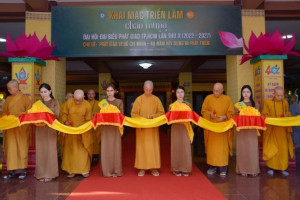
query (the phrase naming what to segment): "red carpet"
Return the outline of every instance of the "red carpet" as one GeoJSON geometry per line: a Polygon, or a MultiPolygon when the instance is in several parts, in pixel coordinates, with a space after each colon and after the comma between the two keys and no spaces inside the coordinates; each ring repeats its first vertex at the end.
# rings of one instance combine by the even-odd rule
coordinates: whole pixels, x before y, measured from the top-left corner
{"type": "Polygon", "coordinates": [[[82,200],[103,199],[107,200],[114,199],[128,199],[132,200],[137,199],[149,199],[153,200],[168,199],[197,199],[210,200],[225,199],[222,195],[210,182],[194,164],[193,167],[193,173],[188,177],[177,177],[172,174],[170,170],[170,139],[163,133],[160,134],[160,142],[162,166],[159,177],[153,177],[149,172],[143,177],[137,177],[138,170],[134,168],[135,148],[135,133],[131,133],[126,135],[122,142],[123,148],[123,177],[113,178],[104,178],[100,173],[100,167],[99,165],[91,172],[90,177],[82,181],[79,185],[70,195],[67,199],[70,200],[82,200]]]}

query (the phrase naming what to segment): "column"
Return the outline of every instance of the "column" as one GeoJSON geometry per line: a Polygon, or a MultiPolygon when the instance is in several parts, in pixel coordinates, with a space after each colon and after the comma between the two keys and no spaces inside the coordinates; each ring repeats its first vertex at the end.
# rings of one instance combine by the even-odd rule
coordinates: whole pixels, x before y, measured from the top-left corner
{"type": "MultiPolygon", "coordinates": [[[[231,55],[226,57],[226,63],[227,85],[227,93],[232,99],[233,103],[237,102],[240,98],[240,90],[243,85],[250,85],[253,89],[254,87],[253,65],[249,61],[244,63],[243,65],[240,65],[241,55],[231,55]]],[[[250,9],[248,10],[242,10],[242,30],[243,36],[247,45],[252,30],[258,36],[261,32],[265,32],[265,10],[254,10],[250,9]]],[[[244,51],[245,53],[245,48],[244,51]]]]}
{"type": "MultiPolygon", "coordinates": [[[[66,92],[66,58],[60,58],[60,61],[56,61],[52,60],[46,61],[46,66],[42,68],[42,78],[43,82],[47,83],[51,86],[54,97],[59,100],[60,104],[64,101],[66,92]]],[[[26,12],[25,27],[25,31],[26,35],[32,34],[35,32],[37,36],[40,40],[46,35],[48,41],[51,42],[51,12],[26,12]]]]}

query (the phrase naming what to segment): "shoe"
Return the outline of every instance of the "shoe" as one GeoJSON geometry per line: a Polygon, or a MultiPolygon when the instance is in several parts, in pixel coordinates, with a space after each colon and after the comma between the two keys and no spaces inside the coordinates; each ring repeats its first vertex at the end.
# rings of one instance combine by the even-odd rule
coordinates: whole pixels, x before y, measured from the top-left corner
{"type": "Polygon", "coordinates": [[[182,173],[183,176],[188,177],[189,175],[189,173],[182,173]]]}
{"type": "Polygon", "coordinates": [[[227,173],[226,171],[222,171],[224,172],[220,172],[220,176],[222,177],[226,177],[227,173]]]}
{"type": "Polygon", "coordinates": [[[217,172],[217,168],[210,168],[207,172],[208,175],[213,175],[217,172]]]}
{"type": "Polygon", "coordinates": [[[81,175],[85,178],[88,178],[89,177],[89,173],[85,173],[81,175]]]}
{"type": "Polygon", "coordinates": [[[75,174],[74,173],[70,173],[67,177],[68,178],[74,178],[75,176],[75,174]]]}
{"type": "Polygon", "coordinates": [[[281,174],[284,176],[289,176],[289,173],[286,171],[281,171],[281,174]]]}
{"type": "Polygon", "coordinates": [[[267,172],[268,175],[273,176],[274,174],[274,170],[269,169],[267,172]]]}
{"type": "Polygon", "coordinates": [[[15,176],[14,172],[8,172],[7,175],[3,176],[3,179],[7,180],[15,177],[15,176]]]}
{"type": "Polygon", "coordinates": [[[154,176],[159,176],[160,175],[158,171],[159,170],[154,169],[156,170],[151,170],[151,174],[154,176]]]}
{"type": "Polygon", "coordinates": [[[24,173],[21,173],[18,177],[19,180],[22,180],[26,178],[26,172],[22,172],[24,173]]]}
{"type": "Polygon", "coordinates": [[[145,175],[145,170],[141,170],[138,172],[138,176],[142,177],[143,176],[145,175]]]}
{"type": "Polygon", "coordinates": [[[46,178],[45,177],[44,182],[48,182],[52,181],[52,178],[46,178]]]}
{"type": "Polygon", "coordinates": [[[249,176],[247,174],[243,173],[242,172],[241,176],[245,177],[249,176]]]}
{"type": "Polygon", "coordinates": [[[179,172],[173,172],[174,175],[180,177],[178,176],[182,176],[183,175],[179,172]]]}

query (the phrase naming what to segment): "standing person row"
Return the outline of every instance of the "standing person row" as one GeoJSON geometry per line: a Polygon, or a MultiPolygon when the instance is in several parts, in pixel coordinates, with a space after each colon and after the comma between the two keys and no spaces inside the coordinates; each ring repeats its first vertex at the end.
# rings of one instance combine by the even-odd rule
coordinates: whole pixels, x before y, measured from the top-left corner
{"type": "MultiPolygon", "coordinates": [[[[29,139],[31,131],[31,125],[23,125],[21,126],[6,130],[3,133],[4,155],[6,161],[7,167],[7,174],[3,178],[7,180],[16,176],[17,174],[19,179],[24,179],[26,176],[26,169],[28,165],[28,161],[29,139]]],[[[31,107],[31,102],[29,98],[20,91],[18,80],[13,79],[7,83],[7,89],[10,94],[7,98],[3,105],[1,114],[0,116],[7,115],[11,114],[17,117],[21,115],[26,113],[31,107]]]]}
{"type": "MultiPolygon", "coordinates": [[[[160,152],[159,133],[159,127],[152,128],[136,128],[136,149],[135,164],[135,168],[139,169],[138,176],[144,176],[146,171],[147,170],[151,170],[151,174],[154,176],[159,176],[159,172],[158,170],[161,166],[160,152]]],[[[152,81],[148,80],[144,82],[144,94],[140,95],[134,102],[131,112],[131,117],[140,117],[148,119],[152,119],[162,115],[165,113],[161,102],[159,98],[152,94],[154,86],[152,81]]]]}
{"type": "MultiPolygon", "coordinates": [[[[248,176],[248,175],[253,177],[257,176],[260,172],[259,161],[259,154],[257,129],[244,129],[237,132],[236,155],[236,173],[244,176],[248,176]]],[[[254,101],[253,97],[252,88],[248,85],[244,85],[241,90],[241,96],[240,101],[236,103],[234,107],[237,116],[242,108],[250,106],[255,108],[259,111],[259,104],[254,101]]]]}
{"type": "MultiPolygon", "coordinates": [[[[192,162],[191,147],[191,143],[186,126],[184,124],[180,123],[175,123],[171,125],[171,170],[175,176],[189,176],[189,175],[192,171],[192,162]]],[[[176,91],[177,102],[179,103],[183,103],[187,105],[191,108],[191,104],[188,102],[184,100],[185,92],[185,90],[183,86],[177,86],[175,93],[176,91]]]]}
{"type": "MultiPolygon", "coordinates": [[[[292,158],[294,157],[293,146],[293,142],[291,137],[292,127],[277,126],[267,125],[267,129],[264,133],[263,138],[263,158],[268,168],[267,173],[272,177],[274,173],[274,170],[278,170],[282,175],[287,176],[290,174],[286,171],[288,167],[288,161],[289,153],[292,158]]],[[[284,98],[284,89],[281,87],[276,87],[274,90],[274,97],[265,101],[263,109],[262,114],[267,117],[277,118],[284,117],[290,117],[291,115],[288,109],[289,107],[288,102],[284,98]]]]}
{"type": "MultiPolygon", "coordinates": [[[[34,175],[39,181],[44,182],[48,182],[55,178],[59,176],[58,164],[57,151],[57,131],[45,125],[43,126],[37,126],[35,131],[36,151],[36,166],[34,175]]],[[[42,103],[48,107],[54,114],[55,118],[59,118],[59,112],[60,108],[58,100],[54,99],[51,88],[47,83],[44,83],[39,86],[40,95],[42,98],[42,103]]]]}
{"type": "MultiPolygon", "coordinates": [[[[122,167],[122,153],[121,136],[120,132],[119,127],[114,126],[110,125],[103,125],[102,127],[101,138],[101,170],[104,177],[117,177],[122,176],[123,172],[122,167]]],[[[108,84],[107,89],[106,87],[107,98],[107,102],[115,106],[119,109],[120,113],[124,114],[124,111],[123,104],[122,100],[115,98],[115,86],[112,84],[108,84]]]]}
{"type": "MultiPolygon", "coordinates": [[[[212,175],[216,173],[218,167],[220,172],[220,176],[225,176],[227,175],[229,155],[232,155],[232,150],[233,136],[232,129],[222,133],[218,133],[204,129],[205,148],[207,156],[207,164],[211,166],[207,172],[208,175],[212,175]]],[[[223,94],[224,89],[222,83],[215,83],[213,89],[213,94],[207,96],[204,101],[202,107],[201,113],[206,120],[217,123],[226,121],[232,118],[235,114],[231,99],[226,95],[223,94]]]]}
{"type": "MultiPolygon", "coordinates": [[[[69,134],[65,134],[63,141],[64,145],[63,146],[62,169],[68,173],[68,178],[73,178],[76,174],[80,174],[85,178],[89,177],[90,166],[93,150],[93,136],[90,130],[82,134],[77,135],[69,134]]],[[[81,90],[76,90],[74,93],[74,98],[69,99],[66,104],[61,114],[61,119],[65,125],[77,127],[91,120],[92,118],[92,113],[90,104],[84,99],[84,92],[81,90]]]]}

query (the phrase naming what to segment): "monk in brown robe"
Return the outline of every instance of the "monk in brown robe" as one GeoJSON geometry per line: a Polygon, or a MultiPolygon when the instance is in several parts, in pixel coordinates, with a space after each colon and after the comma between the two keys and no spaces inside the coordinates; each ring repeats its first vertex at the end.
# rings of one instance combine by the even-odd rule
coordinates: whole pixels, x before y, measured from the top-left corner
{"type": "MultiPolygon", "coordinates": [[[[217,171],[218,166],[220,171],[220,176],[226,176],[228,167],[229,154],[232,155],[232,144],[233,138],[232,129],[222,133],[218,133],[207,130],[204,130],[204,134],[205,146],[207,157],[207,164],[211,166],[207,173],[209,175],[214,175],[217,171]]],[[[213,89],[213,94],[207,96],[204,101],[201,112],[204,118],[208,120],[216,123],[226,121],[230,119],[234,116],[235,112],[231,100],[228,96],[223,94],[223,85],[220,83],[215,83],[213,89]]]]}
{"type": "MultiPolygon", "coordinates": [[[[290,174],[286,171],[288,167],[288,160],[289,154],[292,158],[294,157],[293,144],[292,137],[291,136],[292,128],[290,127],[277,126],[267,125],[267,129],[263,135],[263,158],[265,161],[268,168],[269,168],[267,172],[270,176],[273,176],[275,170],[279,170],[283,176],[287,176],[290,174]]],[[[289,106],[287,101],[284,98],[284,89],[281,87],[276,87],[274,90],[274,97],[265,101],[264,106],[262,111],[262,115],[269,117],[275,118],[284,117],[290,117],[291,115],[288,109],[289,106]]]]}
{"type": "MultiPolygon", "coordinates": [[[[151,170],[152,176],[159,176],[158,170],[161,166],[160,154],[159,137],[159,127],[153,128],[136,128],[136,149],[135,164],[135,168],[140,169],[138,176],[145,176],[145,170],[151,170]]],[[[144,82],[144,94],[137,97],[133,105],[131,113],[131,117],[141,117],[151,119],[158,117],[164,114],[164,109],[161,102],[159,98],[153,95],[152,96],[153,86],[153,82],[149,80],[144,82]]]]}
{"type": "MultiPolygon", "coordinates": [[[[65,134],[63,143],[64,143],[63,149],[62,170],[68,171],[68,178],[73,178],[77,174],[82,174],[82,176],[86,178],[90,176],[89,175],[91,160],[93,149],[93,139],[91,131],[86,132],[81,134],[72,135],[74,134],[65,134]]],[[[77,127],[91,120],[92,118],[91,106],[84,98],[84,94],[82,90],[76,90],[74,93],[74,98],[68,100],[62,112],[62,119],[65,125],[77,127]]]]}
{"type": "MultiPolygon", "coordinates": [[[[93,149],[93,162],[97,163],[99,158],[100,150],[101,132],[101,128],[99,125],[95,131],[93,128],[92,132],[93,136],[93,144],[94,142],[93,149]]],[[[87,94],[88,98],[88,102],[90,103],[92,110],[92,115],[94,116],[95,114],[100,112],[100,107],[98,106],[99,100],[98,102],[95,98],[95,91],[92,89],[90,89],[87,94]]]]}
{"type": "MultiPolygon", "coordinates": [[[[7,165],[7,169],[8,173],[2,178],[7,179],[12,178],[19,174],[18,178],[23,180],[26,176],[26,169],[28,165],[28,156],[29,142],[31,129],[31,125],[22,125],[22,126],[3,131],[4,154],[7,165]]],[[[13,79],[7,83],[7,88],[10,95],[3,104],[1,116],[8,114],[14,115],[17,117],[27,112],[27,110],[31,108],[31,103],[30,99],[19,90],[19,85],[18,81],[13,79]]]]}

